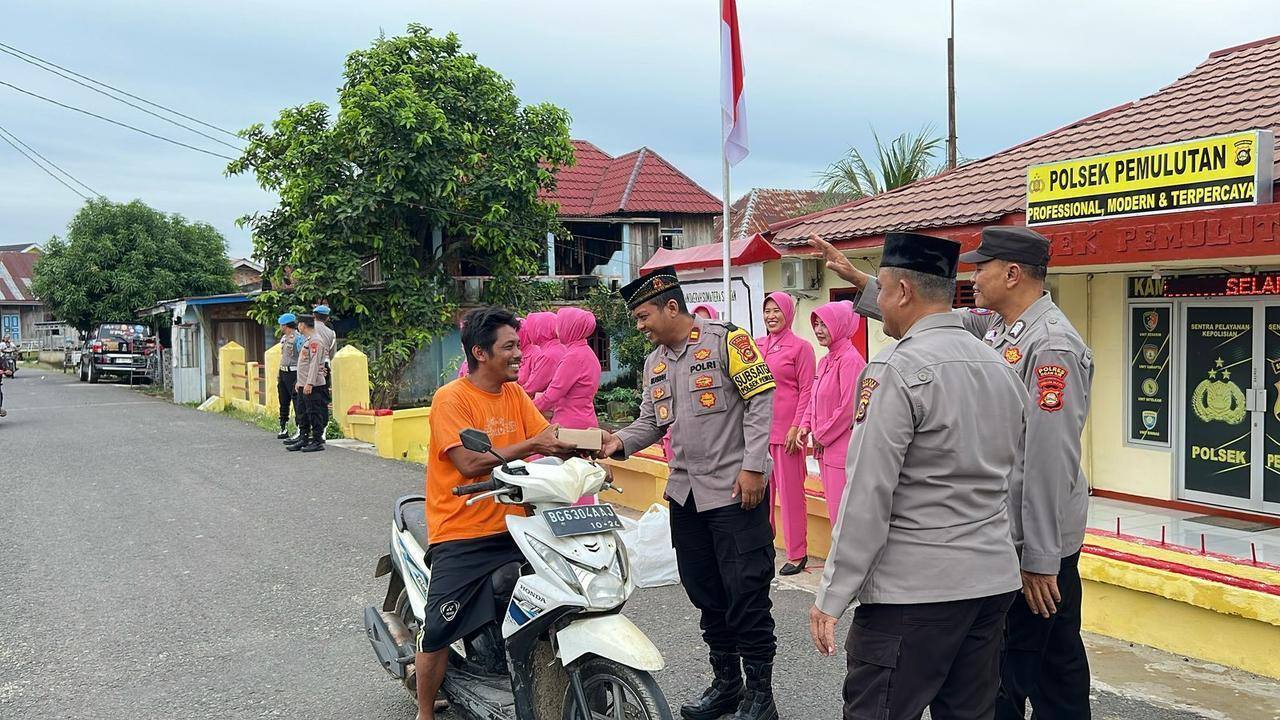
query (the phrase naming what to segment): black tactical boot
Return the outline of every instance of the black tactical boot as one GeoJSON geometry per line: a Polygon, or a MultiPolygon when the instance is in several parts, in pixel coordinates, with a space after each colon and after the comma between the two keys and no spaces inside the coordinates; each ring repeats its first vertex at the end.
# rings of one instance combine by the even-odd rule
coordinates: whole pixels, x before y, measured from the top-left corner
{"type": "Polygon", "coordinates": [[[778,720],[778,714],[773,695],[772,684],[772,663],[744,661],[743,665],[746,677],[746,686],[741,702],[732,720],[778,720]]]}
{"type": "Polygon", "coordinates": [[[287,426],[287,422],[280,422],[280,431],[277,436],[277,440],[278,439],[284,440],[290,437],[288,433],[287,426]]]}
{"type": "Polygon", "coordinates": [[[736,654],[712,651],[709,655],[714,677],[710,687],[704,691],[698,700],[682,705],[680,711],[684,720],[714,720],[737,710],[743,698],[743,680],[740,657],[736,654]]]}

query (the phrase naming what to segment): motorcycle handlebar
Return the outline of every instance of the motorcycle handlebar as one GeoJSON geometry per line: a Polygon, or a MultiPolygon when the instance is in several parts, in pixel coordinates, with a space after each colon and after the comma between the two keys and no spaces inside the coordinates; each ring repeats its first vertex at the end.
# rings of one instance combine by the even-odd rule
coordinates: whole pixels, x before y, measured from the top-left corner
{"type": "Polygon", "coordinates": [[[499,486],[498,482],[494,479],[490,479],[485,481],[455,487],[452,491],[453,495],[458,496],[471,495],[496,490],[499,486]]]}

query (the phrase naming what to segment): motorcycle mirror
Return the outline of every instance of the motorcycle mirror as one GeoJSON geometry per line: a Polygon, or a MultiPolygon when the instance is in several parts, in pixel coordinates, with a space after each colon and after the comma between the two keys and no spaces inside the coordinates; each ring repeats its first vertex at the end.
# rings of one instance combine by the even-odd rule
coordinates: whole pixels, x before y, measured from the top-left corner
{"type": "Polygon", "coordinates": [[[488,453],[492,447],[491,441],[487,434],[482,431],[471,428],[463,430],[460,434],[460,438],[464,448],[473,452],[482,453],[488,453]]]}

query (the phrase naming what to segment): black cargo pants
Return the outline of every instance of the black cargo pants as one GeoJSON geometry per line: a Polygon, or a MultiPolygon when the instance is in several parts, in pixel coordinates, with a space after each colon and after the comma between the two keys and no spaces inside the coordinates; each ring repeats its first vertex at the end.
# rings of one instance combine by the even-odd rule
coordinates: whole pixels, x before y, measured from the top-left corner
{"type": "Polygon", "coordinates": [[[682,505],[674,501],[669,502],[673,543],[680,577],[689,599],[701,612],[701,627],[704,640],[712,652],[737,653],[747,662],[772,663],[776,650],[775,624],[771,614],[770,584],[774,576],[775,558],[766,489],[765,500],[752,510],[744,510],[737,504],[700,512],[691,493],[682,505]]]}
{"type": "Polygon", "coordinates": [[[302,420],[300,411],[298,411],[296,399],[296,383],[297,375],[296,371],[282,370],[278,374],[277,388],[279,400],[279,422],[282,428],[287,424],[291,407],[294,408],[295,420],[300,424],[302,420]]]}

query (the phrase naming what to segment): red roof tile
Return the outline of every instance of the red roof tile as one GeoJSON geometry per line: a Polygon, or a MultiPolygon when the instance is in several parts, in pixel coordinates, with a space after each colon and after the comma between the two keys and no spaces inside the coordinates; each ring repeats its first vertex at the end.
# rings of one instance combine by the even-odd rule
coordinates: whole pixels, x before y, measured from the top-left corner
{"type": "Polygon", "coordinates": [[[986,158],[897,189],[802,218],[771,225],[775,243],[787,246],[799,245],[813,232],[832,242],[879,235],[889,231],[918,230],[987,223],[1025,210],[1025,172],[1030,165],[1252,129],[1280,130],[1280,35],[1213,53],[1195,69],[1154,94],[1089,117],[986,158]]]}
{"type": "Polygon", "coordinates": [[[589,142],[573,140],[577,164],[557,171],[557,187],[554,192],[542,194],[544,199],[560,203],[561,217],[599,217],[618,213],[663,212],[688,214],[715,213],[721,212],[721,202],[652,150],[645,148],[614,158],[589,142]]]}
{"type": "MultiPolygon", "coordinates": [[[[808,207],[822,200],[827,195],[822,191],[812,190],[765,189],[757,188],[742,196],[730,206],[730,224],[731,238],[736,240],[767,231],[770,225],[798,216],[808,207]]],[[[714,223],[714,234],[718,239],[722,235],[722,216],[717,216],[714,223]]]]}
{"type": "Polygon", "coordinates": [[[13,303],[31,304],[39,302],[30,289],[34,266],[40,256],[36,253],[20,252],[0,252],[0,304],[13,303]]]}

